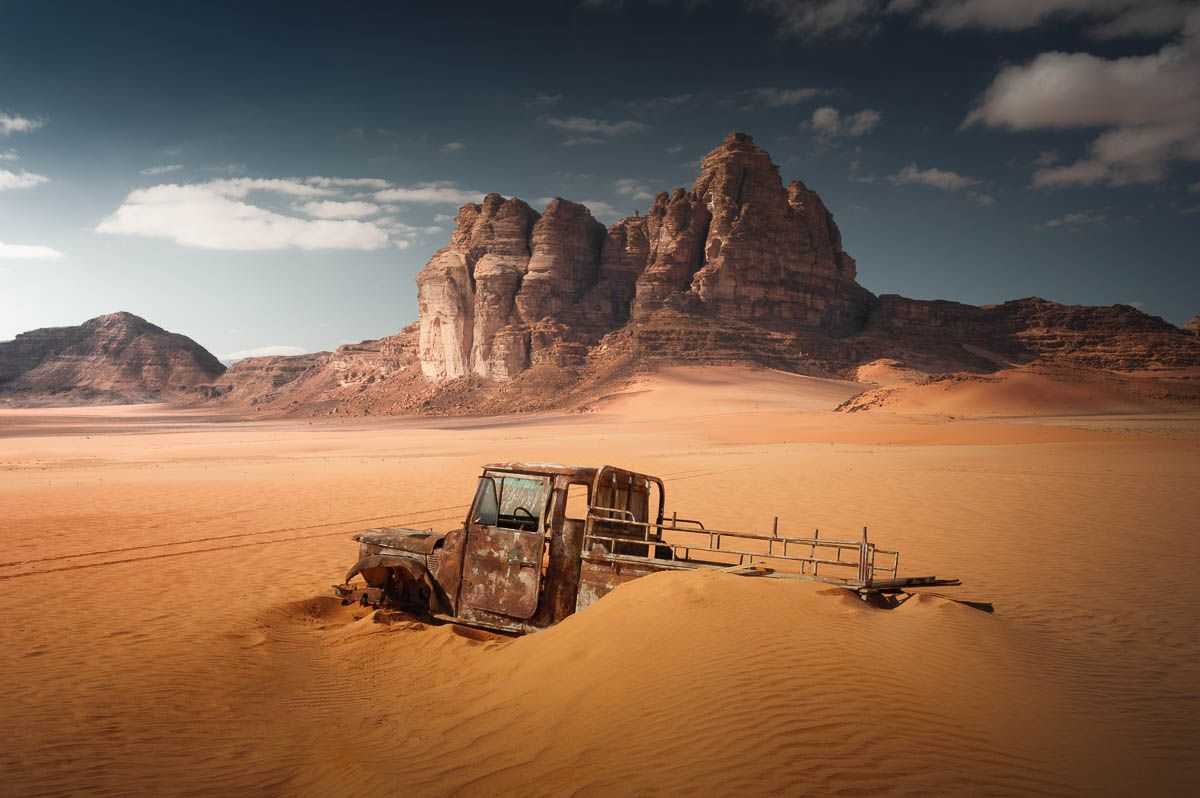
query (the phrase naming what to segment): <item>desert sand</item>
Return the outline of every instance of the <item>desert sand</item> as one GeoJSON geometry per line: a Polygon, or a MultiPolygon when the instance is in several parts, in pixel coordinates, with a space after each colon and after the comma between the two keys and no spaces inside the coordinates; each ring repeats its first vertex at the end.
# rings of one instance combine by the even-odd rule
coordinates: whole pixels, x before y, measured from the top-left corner
{"type": "Polygon", "coordinates": [[[943,413],[830,412],[862,386],[771,372],[731,369],[672,369],[602,399],[587,413],[468,419],[249,420],[156,406],[0,411],[0,792],[13,795],[742,793],[841,794],[1194,794],[1200,787],[1200,638],[1196,633],[1200,562],[1200,413],[990,418],[956,395],[951,419],[943,413]],[[631,583],[555,628],[517,640],[338,604],[329,593],[356,555],[350,532],[382,524],[447,528],[462,520],[480,464],[518,459],[617,464],[666,477],[668,507],[719,526],[792,531],[871,529],[874,541],[903,551],[903,572],[961,577],[955,595],[994,601],[994,616],[930,595],[885,612],[822,586],[708,573],[661,574],[631,583]]]}

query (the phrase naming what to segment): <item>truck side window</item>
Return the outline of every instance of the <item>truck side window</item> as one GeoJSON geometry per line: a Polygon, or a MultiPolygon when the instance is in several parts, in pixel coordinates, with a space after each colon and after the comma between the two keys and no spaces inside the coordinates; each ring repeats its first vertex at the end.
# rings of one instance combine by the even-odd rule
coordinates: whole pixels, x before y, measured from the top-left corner
{"type": "Polygon", "coordinates": [[[499,519],[499,507],[495,481],[490,477],[481,477],[474,502],[474,522],[489,526],[497,526],[499,519]]]}
{"type": "Polygon", "coordinates": [[[565,518],[572,520],[585,520],[589,505],[589,498],[590,486],[586,483],[569,483],[567,490],[565,512],[565,518]]]}

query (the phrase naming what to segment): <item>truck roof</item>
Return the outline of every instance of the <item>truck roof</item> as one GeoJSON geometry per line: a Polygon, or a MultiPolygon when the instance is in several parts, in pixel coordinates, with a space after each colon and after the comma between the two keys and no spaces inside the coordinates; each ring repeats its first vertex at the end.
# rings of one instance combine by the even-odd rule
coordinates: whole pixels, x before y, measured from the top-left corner
{"type": "Polygon", "coordinates": [[[578,476],[591,481],[599,469],[595,467],[542,462],[499,462],[486,464],[483,469],[487,470],[542,474],[578,476]]]}

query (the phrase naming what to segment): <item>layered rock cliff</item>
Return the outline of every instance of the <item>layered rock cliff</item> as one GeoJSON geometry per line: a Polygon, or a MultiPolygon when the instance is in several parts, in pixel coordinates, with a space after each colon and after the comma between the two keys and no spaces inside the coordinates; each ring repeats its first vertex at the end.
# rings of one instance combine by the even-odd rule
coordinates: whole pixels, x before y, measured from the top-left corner
{"type": "Polygon", "coordinates": [[[78,326],[38,329],[18,335],[13,341],[0,342],[0,396],[12,401],[63,401],[134,402],[178,397],[222,375],[226,369],[212,354],[188,337],[166,331],[131,313],[119,312],[94,318],[78,326]]]}
{"type": "Polygon", "coordinates": [[[308,415],[340,414],[361,415],[411,412],[434,391],[433,385],[422,375],[417,355],[417,327],[412,325],[395,335],[342,346],[334,350],[294,356],[275,356],[248,358],[235,362],[221,378],[203,389],[204,396],[227,405],[277,413],[308,415]]]}
{"type": "Polygon", "coordinates": [[[1064,305],[1034,297],[981,307],[939,300],[915,300],[895,295],[879,296],[863,335],[876,338],[880,347],[929,353],[973,347],[986,359],[998,357],[1018,363],[1038,359],[1063,365],[1114,370],[1176,369],[1200,365],[1200,344],[1164,320],[1127,305],[1095,306],[1064,305]]]}
{"type": "Polygon", "coordinates": [[[844,336],[860,329],[874,298],[856,283],[855,261],[843,250],[839,230],[819,197],[797,181],[785,187],[771,158],[745,134],[734,133],[705,158],[694,187],[657,195],[647,215],[625,218],[605,231],[583,205],[555,198],[540,216],[521,201],[489,194],[481,204],[462,207],[450,243],[434,255],[418,276],[422,372],[438,381],[473,375],[507,381],[533,365],[582,366],[589,347],[630,320],[643,321],[662,308],[684,309],[712,318],[751,323],[769,329],[803,329],[844,336]]]}
{"type": "Polygon", "coordinates": [[[418,277],[420,304],[420,360],[423,373],[438,383],[469,376],[507,382],[535,365],[579,369],[604,337],[621,329],[630,357],[641,362],[755,362],[812,373],[837,374],[876,358],[896,358],[925,371],[985,370],[1036,360],[1053,360],[1065,365],[1122,370],[1179,368],[1200,365],[1200,352],[1192,335],[1126,305],[1101,308],[1062,305],[1034,298],[985,307],[872,294],[857,283],[857,263],[843,248],[840,231],[820,197],[798,180],[785,186],[771,158],[745,134],[733,133],[704,158],[694,186],[657,195],[646,215],[629,217],[604,230],[583,206],[556,198],[541,217],[521,200],[489,195],[482,204],[463,206],[449,244],[433,256],[418,277]]]}
{"type": "Polygon", "coordinates": [[[990,373],[1015,367],[1177,373],[1200,365],[1200,336],[1127,306],[1093,307],[1062,305],[1033,297],[983,308],[954,302],[873,295],[857,283],[857,263],[843,248],[840,231],[820,197],[797,180],[785,185],[769,156],[744,134],[732,133],[704,159],[693,187],[657,194],[646,214],[627,217],[605,229],[582,204],[555,198],[540,215],[522,200],[493,194],[460,209],[449,243],[433,255],[418,276],[419,322],[396,336],[297,358],[256,359],[237,363],[209,392],[241,406],[286,413],[503,413],[583,404],[640,368],[679,364],[753,363],[808,374],[854,378],[860,365],[885,360],[915,374],[990,373]]]}

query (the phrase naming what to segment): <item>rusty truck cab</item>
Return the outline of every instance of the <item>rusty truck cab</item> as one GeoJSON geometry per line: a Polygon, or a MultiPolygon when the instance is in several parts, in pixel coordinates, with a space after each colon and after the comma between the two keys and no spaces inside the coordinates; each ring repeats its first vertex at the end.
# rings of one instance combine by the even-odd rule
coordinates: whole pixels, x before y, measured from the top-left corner
{"type": "Polygon", "coordinates": [[[595,521],[596,514],[647,521],[650,511],[650,486],[658,486],[656,521],[662,521],[662,483],[658,479],[606,466],[598,468],[539,463],[492,463],[483,467],[463,528],[446,535],[437,581],[450,603],[448,617],[488,627],[526,631],[552,625],[575,611],[579,586],[582,546],[589,515],[595,521]]]}

